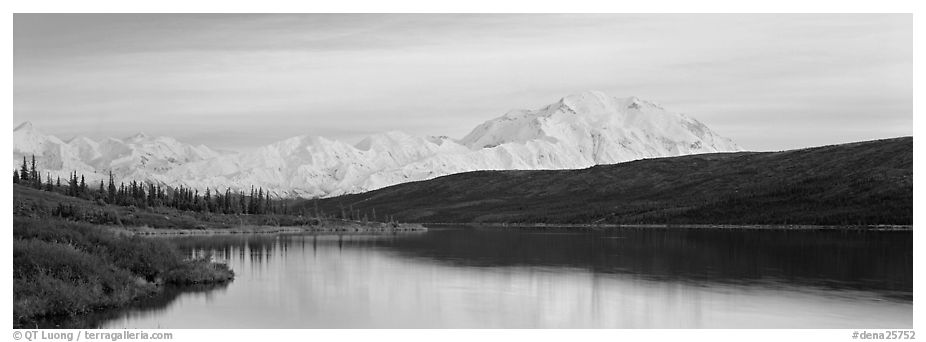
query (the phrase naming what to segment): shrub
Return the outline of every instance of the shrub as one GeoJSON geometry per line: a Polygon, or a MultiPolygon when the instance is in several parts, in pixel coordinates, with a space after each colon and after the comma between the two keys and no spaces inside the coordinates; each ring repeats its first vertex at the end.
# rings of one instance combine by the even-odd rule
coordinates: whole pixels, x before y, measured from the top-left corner
{"type": "Polygon", "coordinates": [[[14,325],[23,327],[28,321],[45,316],[73,315],[101,308],[124,305],[137,298],[156,292],[160,282],[183,284],[196,284],[222,282],[232,279],[233,273],[224,265],[216,265],[204,260],[185,260],[175,246],[162,239],[119,235],[108,229],[75,222],[14,217],[13,235],[14,325]]]}

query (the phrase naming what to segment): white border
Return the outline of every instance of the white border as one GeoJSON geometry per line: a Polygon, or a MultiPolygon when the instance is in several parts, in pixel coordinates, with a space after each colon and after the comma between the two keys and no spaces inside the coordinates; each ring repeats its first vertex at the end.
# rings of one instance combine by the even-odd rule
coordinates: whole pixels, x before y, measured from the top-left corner
{"type": "MultiPolygon", "coordinates": [[[[484,0],[459,1],[452,3],[413,0],[300,2],[271,0],[253,1],[184,1],[178,0],[138,2],[123,1],[16,1],[10,4],[10,11],[2,18],[3,40],[6,51],[5,84],[6,132],[12,132],[13,86],[12,35],[13,13],[47,12],[68,13],[115,13],[138,12],[171,13],[249,13],[253,12],[274,13],[288,12],[309,13],[452,13],[456,12],[473,13],[499,12],[504,13],[735,13],[743,12],[810,13],[914,13],[914,100],[913,109],[914,136],[921,131],[923,120],[920,116],[922,68],[918,63],[924,60],[922,50],[923,30],[921,1],[809,1],[790,0],[760,3],[744,1],[640,1],[622,3],[584,0],[519,2],[515,1],[484,0]]],[[[380,341],[460,341],[485,340],[511,341],[519,339],[544,340],[612,340],[616,338],[628,338],[636,340],[690,339],[775,341],[786,340],[851,340],[852,330],[779,330],[763,329],[741,330],[670,330],[650,329],[628,330],[257,330],[190,330],[168,329],[178,341],[249,341],[269,339],[313,339],[317,341],[371,340],[380,341]]],[[[1,235],[6,252],[2,254],[2,268],[6,276],[3,288],[6,307],[1,318],[10,328],[12,320],[12,252],[11,233],[1,235]]],[[[2,182],[5,227],[9,233],[12,223],[12,190],[9,182],[2,182]]],[[[919,293],[923,270],[922,253],[914,247],[914,292],[919,293]]],[[[914,304],[914,323],[920,339],[926,339],[926,329],[921,329],[926,321],[920,305],[914,304]]],[[[915,146],[914,170],[922,169],[922,159],[915,146]]],[[[914,208],[920,208],[921,191],[914,188],[914,208]]],[[[914,233],[914,246],[923,246],[923,233],[914,233]]],[[[12,149],[12,135],[3,140],[7,152],[12,149]]],[[[915,222],[922,222],[923,210],[915,210],[915,222]]],[[[920,145],[914,138],[914,146],[920,145]]]]}

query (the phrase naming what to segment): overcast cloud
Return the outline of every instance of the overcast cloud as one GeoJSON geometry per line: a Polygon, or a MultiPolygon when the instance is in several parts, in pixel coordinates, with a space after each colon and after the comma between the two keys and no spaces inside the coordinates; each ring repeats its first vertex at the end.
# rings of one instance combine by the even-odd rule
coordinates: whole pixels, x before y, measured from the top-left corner
{"type": "Polygon", "coordinates": [[[912,134],[912,15],[260,15],[109,15],[15,14],[14,19],[14,125],[29,120],[43,131],[66,138],[79,134],[92,137],[127,136],[139,131],[225,149],[248,149],[296,135],[311,134],[352,142],[369,133],[397,129],[416,135],[445,135],[460,138],[478,124],[515,108],[538,108],[571,93],[597,89],[616,96],[638,96],[697,118],[750,150],[775,150],[912,134]]]}

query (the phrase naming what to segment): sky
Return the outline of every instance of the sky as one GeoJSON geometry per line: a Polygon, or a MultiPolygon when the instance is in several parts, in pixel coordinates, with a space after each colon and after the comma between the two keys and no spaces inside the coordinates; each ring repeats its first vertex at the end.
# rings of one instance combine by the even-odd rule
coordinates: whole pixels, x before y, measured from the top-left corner
{"type": "Polygon", "coordinates": [[[352,143],[379,131],[397,130],[416,135],[445,135],[460,139],[480,123],[515,109],[537,109],[572,94],[595,89],[619,97],[635,96],[661,104],[665,109],[691,115],[748,150],[778,150],[873,139],[913,135],[912,14],[648,14],[534,14],[530,15],[472,14],[275,14],[261,15],[239,14],[14,14],[14,127],[28,120],[40,130],[66,139],[79,134],[93,138],[130,136],[138,132],[172,136],[186,142],[228,150],[247,150],[298,135],[318,135],[352,143]]]}

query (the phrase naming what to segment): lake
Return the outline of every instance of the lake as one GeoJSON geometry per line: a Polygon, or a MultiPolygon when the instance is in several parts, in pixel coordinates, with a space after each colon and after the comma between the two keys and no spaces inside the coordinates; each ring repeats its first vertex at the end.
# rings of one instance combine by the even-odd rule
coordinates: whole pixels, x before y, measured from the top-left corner
{"type": "Polygon", "coordinates": [[[237,278],[228,285],[168,290],[164,295],[146,300],[130,308],[87,316],[65,325],[108,328],[859,328],[912,328],[913,239],[910,231],[689,229],[630,228],[577,232],[557,228],[534,231],[459,227],[443,227],[417,233],[372,235],[322,235],[300,234],[180,237],[171,239],[192,256],[210,255],[229,264],[237,278]]]}

